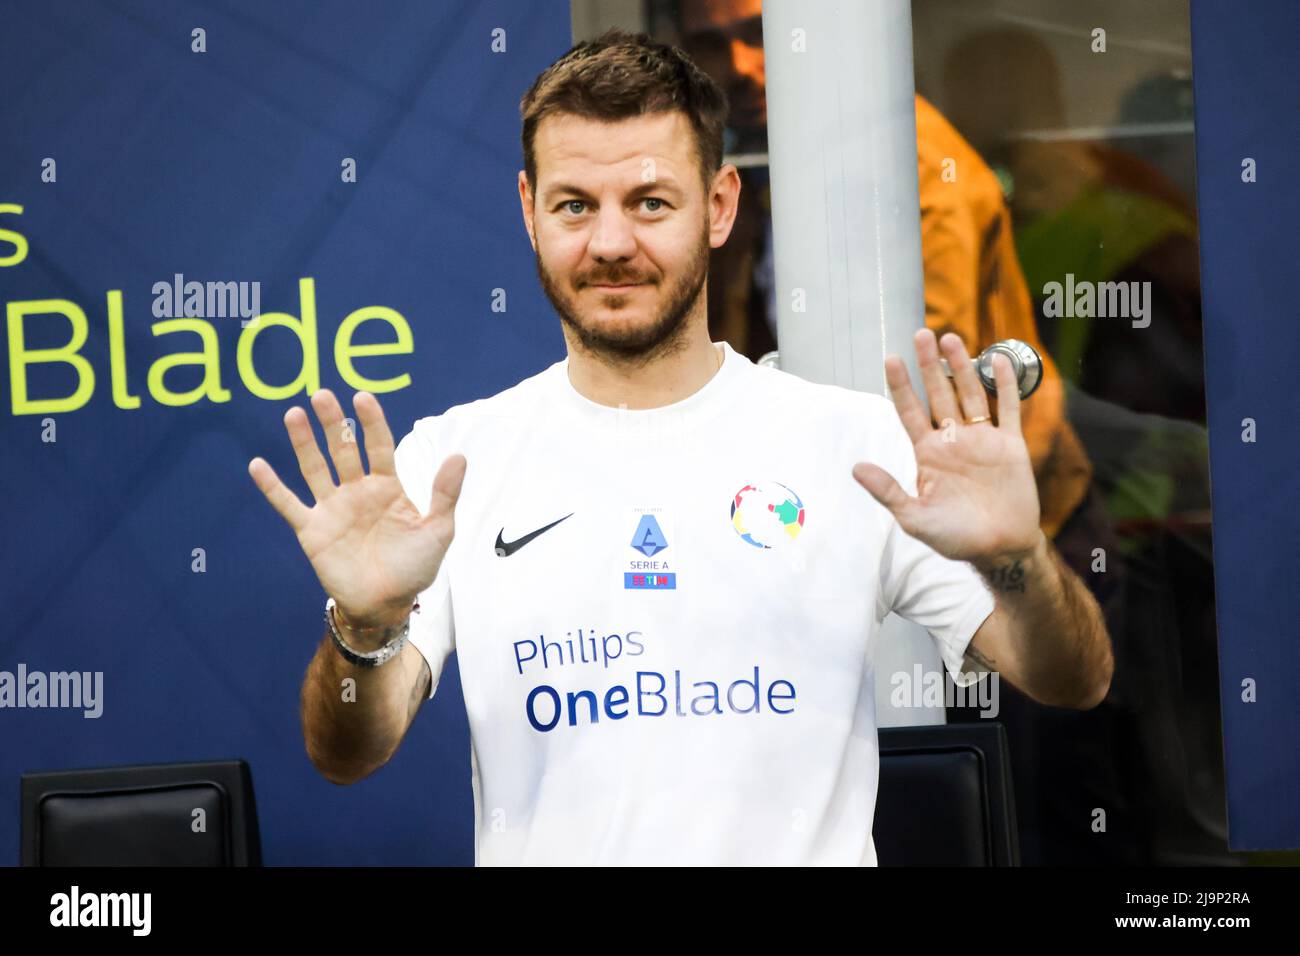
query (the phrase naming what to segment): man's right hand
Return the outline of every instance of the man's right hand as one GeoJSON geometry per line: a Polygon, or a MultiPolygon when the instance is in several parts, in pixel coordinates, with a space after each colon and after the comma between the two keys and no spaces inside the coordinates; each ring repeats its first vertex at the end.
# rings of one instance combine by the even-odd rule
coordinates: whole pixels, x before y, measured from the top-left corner
{"type": "Polygon", "coordinates": [[[306,411],[296,405],[285,414],[284,421],[302,473],[317,503],[309,509],[277,476],[269,464],[259,456],[249,463],[249,474],[278,513],[291,525],[326,594],[333,597],[346,625],[356,629],[382,628],[404,622],[417,595],[433,582],[454,536],[454,512],[467,466],[463,455],[453,454],[444,460],[432,484],[430,512],[423,516],[406,495],[395,471],[393,438],[376,397],[365,391],[355,393],[353,405],[364,435],[370,474],[364,472],[355,435],[348,432],[340,404],[330,390],[322,389],[310,396],[340,482],[336,485],[313,434],[306,411]]]}

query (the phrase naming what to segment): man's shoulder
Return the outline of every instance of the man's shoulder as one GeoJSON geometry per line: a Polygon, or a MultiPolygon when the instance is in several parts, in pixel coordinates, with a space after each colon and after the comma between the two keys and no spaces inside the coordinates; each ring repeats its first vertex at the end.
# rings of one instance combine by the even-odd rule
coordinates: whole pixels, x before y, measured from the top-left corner
{"type": "Polygon", "coordinates": [[[755,383],[757,388],[781,402],[790,403],[827,416],[846,416],[853,420],[873,421],[882,416],[896,416],[893,402],[882,395],[836,384],[811,381],[789,372],[768,366],[755,366],[755,383]]]}
{"type": "Polygon", "coordinates": [[[824,454],[847,454],[858,460],[873,460],[888,468],[904,466],[902,449],[910,446],[893,400],[883,395],[836,384],[816,382],[773,368],[761,367],[762,376],[755,377],[758,388],[769,396],[771,403],[765,410],[770,414],[778,414],[782,422],[795,429],[824,454]]]}
{"type": "MultiPolygon", "coordinates": [[[[749,387],[741,391],[748,401],[759,401],[767,411],[804,425],[844,436],[886,433],[898,416],[892,401],[882,395],[835,384],[811,381],[793,373],[769,366],[751,365],[749,387]]],[[[448,407],[445,411],[417,419],[409,433],[424,444],[445,446],[459,443],[486,424],[494,426],[492,434],[501,436],[501,426],[527,426],[546,416],[555,399],[556,376],[563,373],[563,362],[557,362],[494,394],[448,407]]]]}
{"type": "Polygon", "coordinates": [[[422,417],[414,422],[411,433],[431,440],[439,436],[451,437],[475,423],[487,420],[503,421],[524,419],[537,413],[548,400],[545,395],[558,367],[562,364],[557,362],[491,395],[450,406],[443,412],[422,417]]]}

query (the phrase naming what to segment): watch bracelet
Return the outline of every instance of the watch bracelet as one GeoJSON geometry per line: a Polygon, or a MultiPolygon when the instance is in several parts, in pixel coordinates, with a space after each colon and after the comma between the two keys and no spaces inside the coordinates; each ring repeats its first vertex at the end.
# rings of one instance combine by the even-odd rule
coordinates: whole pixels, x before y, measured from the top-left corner
{"type": "MultiPolygon", "coordinates": [[[[337,624],[337,604],[331,596],[327,601],[325,611],[325,618],[333,642],[342,656],[351,663],[357,666],[371,668],[380,666],[399,654],[409,637],[410,619],[409,613],[395,638],[390,637],[382,646],[371,652],[360,652],[349,646],[344,639],[337,624]]],[[[418,600],[412,609],[418,611],[418,600]]],[[[388,630],[397,631],[396,627],[388,630]]]]}

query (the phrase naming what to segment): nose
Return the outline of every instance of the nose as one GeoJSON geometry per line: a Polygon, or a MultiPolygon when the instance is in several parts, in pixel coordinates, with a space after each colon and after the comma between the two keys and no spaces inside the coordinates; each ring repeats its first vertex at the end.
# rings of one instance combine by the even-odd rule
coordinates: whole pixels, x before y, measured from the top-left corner
{"type": "Polygon", "coordinates": [[[633,226],[626,212],[616,204],[603,206],[597,214],[588,246],[588,252],[594,259],[604,262],[632,259],[636,255],[637,247],[633,226]]]}

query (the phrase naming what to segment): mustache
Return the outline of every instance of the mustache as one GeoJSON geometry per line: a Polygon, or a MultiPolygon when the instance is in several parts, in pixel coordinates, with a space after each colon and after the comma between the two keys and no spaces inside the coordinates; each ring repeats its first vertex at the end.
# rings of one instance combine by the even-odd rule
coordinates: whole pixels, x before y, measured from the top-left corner
{"type": "Polygon", "coordinates": [[[646,284],[654,281],[649,276],[621,267],[594,269],[574,279],[575,288],[582,288],[586,286],[600,284],[620,285],[627,284],[646,284]]]}

